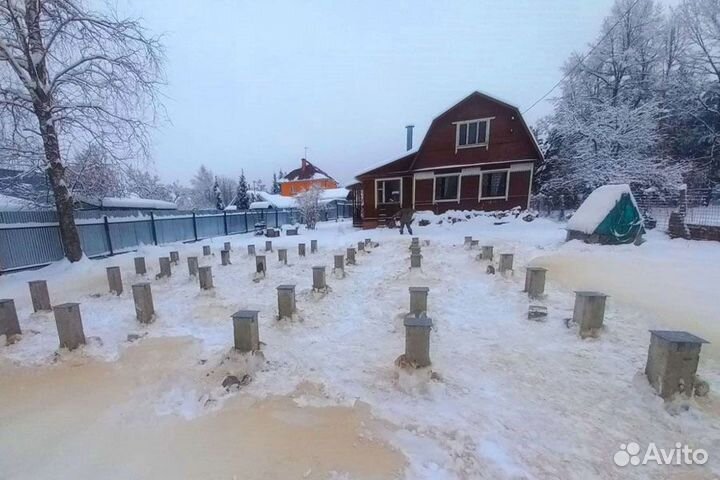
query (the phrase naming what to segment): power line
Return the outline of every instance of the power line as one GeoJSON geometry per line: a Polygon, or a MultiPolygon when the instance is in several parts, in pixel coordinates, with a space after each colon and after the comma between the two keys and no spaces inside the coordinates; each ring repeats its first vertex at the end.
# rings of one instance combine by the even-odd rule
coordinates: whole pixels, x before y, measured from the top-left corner
{"type": "Polygon", "coordinates": [[[543,100],[568,78],[580,65],[610,34],[618,26],[625,16],[627,16],[639,1],[640,0],[635,0],[627,10],[598,42],[584,55],[580,59],[575,66],[574,66],[549,90],[529,107],[522,112],[523,115],[533,108],[543,100]]]}

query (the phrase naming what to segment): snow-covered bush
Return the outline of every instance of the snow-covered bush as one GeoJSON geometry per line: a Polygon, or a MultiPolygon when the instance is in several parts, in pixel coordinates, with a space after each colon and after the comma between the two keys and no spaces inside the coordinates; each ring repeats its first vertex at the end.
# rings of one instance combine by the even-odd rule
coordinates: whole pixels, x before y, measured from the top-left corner
{"type": "Polygon", "coordinates": [[[296,199],[302,220],[308,229],[314,229],[320,218],[320,200],[323,190],[315,186],[297,195],[296,199]]]}

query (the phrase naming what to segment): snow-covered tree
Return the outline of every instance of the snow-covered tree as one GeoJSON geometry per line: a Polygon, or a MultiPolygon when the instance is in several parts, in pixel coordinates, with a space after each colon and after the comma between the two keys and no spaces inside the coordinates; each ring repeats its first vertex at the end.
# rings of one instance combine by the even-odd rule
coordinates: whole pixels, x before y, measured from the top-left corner
{"type": "Polygon", "coordinates": [[[214,184],[213,190],[215,197],[215,208],[218,210],[224,210],[225,206],[221,189],[217,177],[214,184]]]}
{"type": "Polygon", "coordinates": [[[109,161],[104,150],[92,143],[68,164],[66,173],[68,184],[73,195],[98,198],[107,197],[123,197],[126,193],[126,182],[125,173],[116,163],[109,161]]]}
{"type": "Polygon", "coordinates": [[[193,202],[194,207],[201,209],[214,207],[216,204],[216,196],[214,190],[215,182],[213,172],[203,165],[201,165],[197,172],[190,182],[191,186],[193,202]]]}
{"type": "Polygon", "coordinates": [[[260,192],[265,192],[266,190],[266,186],[263,180],[259,179],[252,181],[252,190],[260,192]]]}
{"type": "Polygon", "coordinates": [[[600,33],[597,47],[587,55],[574,54],[565,65],[566,78],[560,96],[554,100],[555,112],[539,126],[547,152],[547,160],[536,177],[544,192],[570,194],[587,193],[598,186],[608,183],[628,183],[643,187],[673,188],[681,185],[686,163],[670,156],[662,147],[664,139],[663,122],[669,111],[661,93],[666,85],[667,73],[674,69],[676,51],[669,50],[667,23],[658,4],[651,0],[617,0],[600,33]]]}
{"type": "Polygon", "coordinates": [[[73,201],[67,176],[67,160],[91,142],[103,149],[108,157],[118,162],[127,163],[148,153],[149,129],[155,121],[159,103],[158,87],[162,81],[161,63],[162,49],[158,39],[150,36],[137,20],[119,18],[114,12],[107,14],[92,10],[83,0],[7,0],[0,3],[0,141],[1,159],[12,157],[15,165],[22,164],[28,171],[41,166],[47,172],[58,214],[60,233],[66,257],[73,262],[81,259],[82,249],[73,214],[73,201]]]}
{"type": "Polygon", "coordinates": [[[275,194],[279,194],[281,190],[280,188],[280,184],[278,182],[278,178],[276,173],[273,173],[271,189],[271,193],[275,194]]]}
{"type": "Polygon", "coordinates": [[[174,200],[172,188],[161,181],[158,175],[149,172],[145,170],[131,167],[126,170],[126,188],[127,194],[133,196],[141,198],[170,201],[174,200]]]}
{"type": "Polygon", "coordinates": [[[316,224],[320,219],[321,210],[320,201],[322,194],[322,189],[316,186],[314,186],[309,189],[299,194],[295,197],[297,201],[299,213],[300,213],[302,220],[308,229],[315,229],[316,224]]]}
{"type": "Polygon", "coordinates": [[[221,193],[224,205],[229,205],[234,204],[234,201],[237,188],[237,182],[232,178],[225,176],[219,176],[217,180],[221,193]]]}
{"type": "Polygon", "coordinates": [[[241,170],[241,174],[238,183],[235,198],[235,204],[239,210],[245,210],[249,209],[250,199],[248,193],[248,187],[246,179],[243,170],[241,170]]]}
{"type": "Polygon", "coordinates": [[[720,155],[718,151],[720,146],[720,0],[685,0],[681,5],[679,12],[681,25],[685,36],[686,47],[679,61],[684,72],[689,72],[677,83],[685,94],[679,96],[678,107],[684,114],[685,124],[683,144],[698,147],[701,152],[694,152],[703,175],[714,183],[720,183],[720,155]]]}
{"type": "Polygon", "coordinates": [[[192,210],[196,208],[193,197],[192,189],[179,183],[178,181],[174,181],[169,187],[172,201],[177,205],[179,210],[192,210]]]}

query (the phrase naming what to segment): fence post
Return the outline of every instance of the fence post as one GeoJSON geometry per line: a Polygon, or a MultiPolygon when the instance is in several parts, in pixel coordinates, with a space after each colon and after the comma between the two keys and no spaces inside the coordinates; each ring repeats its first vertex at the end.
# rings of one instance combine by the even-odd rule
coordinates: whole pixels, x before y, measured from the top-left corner
{"type": "Polygon", "coordinates": [[[276,223],[275,227],[278,228],[280,227],[279,222],[279,209],[275,209],[275,223],[276,223]]]}
{"type": "Polygon", "coordinates": [[[227,235],[228,235],[227,216],[227,212],[225,211],[223,211],[224,232],[226,236],[227,235]]]}
{"type": "Polygon", "coordinates": [[[340,215],[339,212],[339,203],[336,202],[336,222],[340,221],[339,220],[340,215]]]}
{"type": "Polygon", "coordinates": [[[109,223],[107,216],[104,216],[104,228],[110,255],[114,255],[111,236],[110,234],[109,223]]]}
{"type": "Polygon", "coordinates": [[[150,213],[152,234],[154,245],[158,245],[158,244],[155,221],[154,214],[152,211],[150,213]]]}
{"type": "Polygon", "coordinates": [[[197,228],[196,219],[196,213],[193,211],[192,215],[193,225],[194,238],[197,243],[198,240],[197,228]]]}
{"type": "Polygon", "coordinates": [[[246,234],[249,230],[248,229],[248,225],[247,216],[248,212],[246,210],[244,213],[244,218],[245,232],[246,234]]]}

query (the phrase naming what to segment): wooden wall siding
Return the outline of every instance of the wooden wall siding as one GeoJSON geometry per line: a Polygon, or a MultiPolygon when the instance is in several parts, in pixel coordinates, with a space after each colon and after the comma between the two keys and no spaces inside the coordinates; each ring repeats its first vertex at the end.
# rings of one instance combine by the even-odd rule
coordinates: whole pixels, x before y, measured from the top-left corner
{"type": "Polygon", "coordinates": [[[433,121],[417,154],[411,168],[415,170],[455,165],[469,165],[473,164],[539,158],[534,142],[525,129],[519,113],[513,108],[491,100],[479,94],[473,94],[437,118],[433,121]],[[456,127],[453,122],[489,117],[495,117],[490,124],[489,148],[481,147],[460,149],[456,150],[456,127]]]}
{"type": "Polygon", "coordinates": [[[489,211],[510,209],[516,207],[526,208],[528,203],[530,176],[530,171],[510,172],[510,181],[508,199],[484,200],[479,200],[480,175],[468,175],[461,177],[460,202],[445,202],[433,203],[433,190],[434,186],[433,179],[415,180],[415,210],[429,210],[439,214],[449,210],[476,210],[489,211]]]}
{"type": "Polygon", "coordinates": [[[364,219],[372,220],[377,218],[377,212],[375,206],[375,198],[376,194],[375,189],[374,179],[370,178],[362,181],[363,197],[363,210],[362,214],[364,219]]]}
{"type": "Polygon", "coordinates": [[[412,208],[413,198],[413,176],[404,176],[403,179],[403,193],[402,204],[403,208],[412,208]]]}

